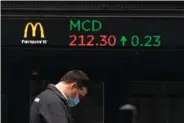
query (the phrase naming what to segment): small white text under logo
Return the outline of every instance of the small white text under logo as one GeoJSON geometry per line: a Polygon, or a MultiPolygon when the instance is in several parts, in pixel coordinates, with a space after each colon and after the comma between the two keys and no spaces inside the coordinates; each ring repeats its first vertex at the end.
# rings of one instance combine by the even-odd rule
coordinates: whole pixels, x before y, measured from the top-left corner
{"type": "Polygon", "coordinates": [[[21,43],[24,44],[47,44],[48,40],[22,40],[21,43]]]}

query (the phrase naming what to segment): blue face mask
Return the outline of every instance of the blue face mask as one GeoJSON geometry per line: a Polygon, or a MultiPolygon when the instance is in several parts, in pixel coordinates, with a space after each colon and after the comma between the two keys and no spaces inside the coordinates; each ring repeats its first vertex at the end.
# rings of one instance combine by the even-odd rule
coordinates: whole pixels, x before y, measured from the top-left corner
{"type": "Polygon", "coordinates": [[[67,101],[70,107],[73,107],[77,105],[80,101],[78,97],[73,98],[75,99],[69,98],[68,97],[67,101]]]}

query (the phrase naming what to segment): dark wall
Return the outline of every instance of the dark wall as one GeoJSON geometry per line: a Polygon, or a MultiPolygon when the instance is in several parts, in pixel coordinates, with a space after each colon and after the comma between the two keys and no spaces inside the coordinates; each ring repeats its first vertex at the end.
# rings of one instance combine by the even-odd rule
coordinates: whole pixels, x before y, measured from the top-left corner
{"type": "Polygon", "coordinates": [[[184,85],[183,81],[179,82],[175,81],[171,82],[166,82],[156,81],[154,82],[131,82],[130,85],[131,91],[132,89],[131,97],[129,100],[129,102],[137,107],[137,121],[141,123],[162,123],[167,121],[169,123],[182,123],[183,121],[183,115],[184,111],[183,107],[184,105],[183,101],[184,97],[183,89],[184,85]]]}
{"type": "MultiPolygon", "coordinates": [[[[183,86],[182,82],[178,83],[177,80],[184,80],[183,77],[182,71],[184,67],[183,63],[184,61],[181,57],[184,53],[181,51],[164,51],[138,51],[102,51],[80,51],[48,49],[44,50],[37,48],[33,50],[19,49],[11,49],[3,48],[2,52],[3,72],[3,78],[2,83],[3,89],[3,93],[7,99],[2,98],[4,102],[8,103],[8,118],[6,117],[9,123],[18,122],[27,122],[29,117],[29,113],[20,113],[23,112],[29,112],[30,94],[30,80],[33,80],[32,72],[36,70],[39,74],[39,80],[45,80],[58,81],[65,72],[72,69],[81,69],[88,73],[90,78],[97,81],[93,82],[98,84],[103,81],[105,86],[105,122],[113,122],[116,120],[118,107],[126,103],[131,103],[128,98],[133,98],[135,104],[139,110],[137,119],[142,123],[156,123],[162,123],[166,121],[170,123],[183,123],[183,116],[182,118],[183,110],[183,92],[182,88],[183,86]],[[141,81],[137,83],[131,81],[141,81]],[[169,83],[172,79],[174,81],[169,83]]],[[[89,107],[85,111],[91,110],[87,117],[95,115],[97,110],[100,111],[102,107],[93,100],[91,101],[87,100],[97,109],[89,107]]],[[[86,121],[86,119],[81,119],[79,115],[76,120],[81,123],[86,121]]],[[[101,114],[99,111],[99,117],[93,118],[101,122],[99,118],[101,114]]],[[[88,114],[83,112],[84,114],[88,114]]]]}

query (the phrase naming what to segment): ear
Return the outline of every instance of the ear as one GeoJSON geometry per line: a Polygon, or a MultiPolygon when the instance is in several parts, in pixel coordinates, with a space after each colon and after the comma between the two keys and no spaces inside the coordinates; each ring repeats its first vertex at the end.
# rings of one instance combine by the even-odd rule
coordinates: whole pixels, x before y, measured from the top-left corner
{"type": "Polygon", "coordinates": [[[75,82],[73,82],[70,84],[71,88],[76,88],[77,87],[77,83],[75,82]]]}

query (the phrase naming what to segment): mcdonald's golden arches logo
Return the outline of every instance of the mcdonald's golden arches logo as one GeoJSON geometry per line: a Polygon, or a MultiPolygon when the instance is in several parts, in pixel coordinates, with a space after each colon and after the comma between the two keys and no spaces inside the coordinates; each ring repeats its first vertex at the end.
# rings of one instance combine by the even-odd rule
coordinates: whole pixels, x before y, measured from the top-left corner
{"type": "Polygon", "coordinates": [[[41,23],[39,22],[34,23],[30,22],[28,22],[25,27],[24,30],[24,38],[25,39],[21,41],[22,43],[23,44],[47,44],[48,41],[46,40],[25,40],[26,39],[28,38],[28,34],[30,34],[27,32],[31,31],[32,33],[32,37],[39,37],[35,35],[39,34],[36,32],[39,31],[40,31],[40,36],[38,36],[42,39],[45,38],[44,29],[41,23]]]}
{"type": "Polygon", "coordinates": [[[32,37],[36,37],[36,32],[39,25],[39,27],[41,36],[39,37],[44,38],[45,37],[44,34],[44,30],[42,24],[38,22],[34,25],[32,22],[31,22],[27,23],[27,25],[25,26],[24,33],[24,38],[27,38],[29,27],[31,27],[32,33],[32,37]]]}

